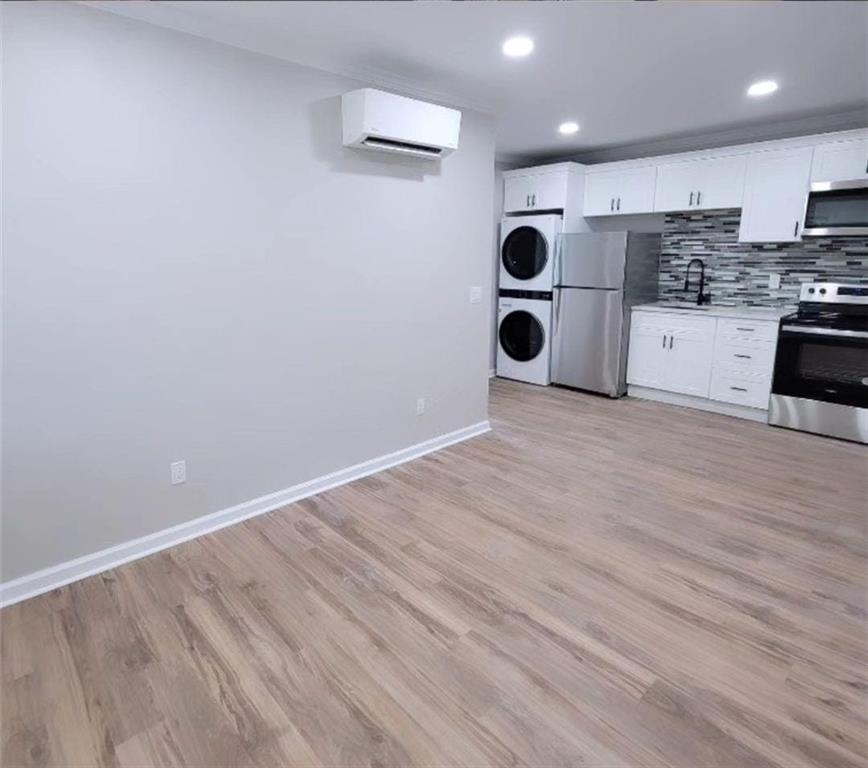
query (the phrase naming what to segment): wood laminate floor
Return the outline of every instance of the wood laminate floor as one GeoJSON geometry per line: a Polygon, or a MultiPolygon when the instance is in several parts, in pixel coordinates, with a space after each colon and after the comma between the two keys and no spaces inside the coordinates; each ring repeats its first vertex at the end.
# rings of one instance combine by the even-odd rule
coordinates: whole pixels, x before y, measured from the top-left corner
{"type": "Polygon", "coordinates": [[[3,610],[2,615],[2,765],[361,766],[649,766],[842,767],[868,765],[866,597],[866,448],[674,407],[494,381],[492,388],[492,433],[3,610]]]}

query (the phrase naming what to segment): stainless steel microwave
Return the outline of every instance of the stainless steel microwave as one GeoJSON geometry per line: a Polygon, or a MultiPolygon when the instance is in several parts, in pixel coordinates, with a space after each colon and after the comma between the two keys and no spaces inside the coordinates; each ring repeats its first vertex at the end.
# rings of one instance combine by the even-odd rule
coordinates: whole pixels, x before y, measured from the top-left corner
{"type": "Polygon", "coordinates": [[[868,179],[838,182],[816,182],[811,184],[804,221],[803,236],[853,236],[868,235],[868,179]]]}

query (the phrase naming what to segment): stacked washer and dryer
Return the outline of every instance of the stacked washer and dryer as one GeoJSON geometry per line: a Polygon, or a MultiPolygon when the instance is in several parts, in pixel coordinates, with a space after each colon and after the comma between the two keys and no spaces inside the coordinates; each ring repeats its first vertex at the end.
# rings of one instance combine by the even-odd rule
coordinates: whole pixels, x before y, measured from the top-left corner
{"type": "Polygon", "coordinates": [[[558,236],[563,230],[563,216],[553,213],[538,215],[505,217],[501,225],[498,320],[498,343],[496,363],[496,372],[498,376],[546,386],[551,382],[551,339],[555,252],[558,236]]]}
{"type": "Polygon", "coordinates": [[[657,298],[661,234],[622,230],[624,219],[614,215],[613,221],[590,223],[583,217],[585,178],[583,165],[570,162],[504,171],[504,213],[500,234],[496,375],[538,385],[554,384],[620,398],[626,391],[626,367],[631,307],[657,298]]]}

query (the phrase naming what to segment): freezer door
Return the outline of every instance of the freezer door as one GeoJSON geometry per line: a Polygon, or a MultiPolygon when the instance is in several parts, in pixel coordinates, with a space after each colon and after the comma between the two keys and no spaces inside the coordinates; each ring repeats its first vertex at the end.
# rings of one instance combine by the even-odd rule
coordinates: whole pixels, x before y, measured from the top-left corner
{"type": "Polygon", "coordinates": [[[553,312],[552,382],[605,394],[616,397],[624,393],[623,358],[624,339],[623,310],[623,292],[616,290],[561,288],[555,290],[553,312]]]}
{"type": "Polygon", "coordinates": [[[555,284],[570,287],[586,287],[616,289],[622,289],[624,282],[628,232],[623,232],[564,234],[560,236],[556,256],[555,284]]]}

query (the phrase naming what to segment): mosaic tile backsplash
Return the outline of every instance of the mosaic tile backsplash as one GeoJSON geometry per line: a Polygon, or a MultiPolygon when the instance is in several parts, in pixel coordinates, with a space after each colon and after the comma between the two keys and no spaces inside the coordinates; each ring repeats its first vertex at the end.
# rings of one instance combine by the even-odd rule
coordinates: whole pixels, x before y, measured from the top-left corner
{"type": "Polygon", "coordinates": [[[695,267],[691,274],[691,291],[688,297],[683,291],[686,268],[690,259],[697,257],[705,260],[707,288],[714,304],[731,305],[782,306],[797,303],[801,283],[822,281],[868,283],[868,237],[810,238],[798,243],[777,243],[747,244],[738,242],[740,209],[666,214],[663,230],[659,285],[660,299],[692,299],[695,295],[699,274],[695,267]],[[781,280],[779,289],[769,289],[769,273],[779,273],[781,280]]]}

